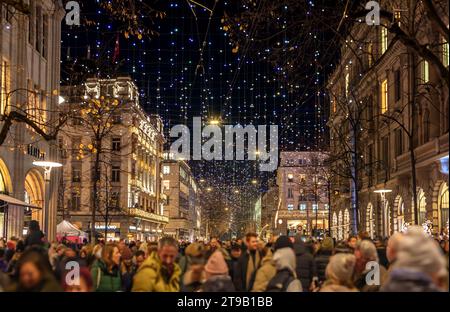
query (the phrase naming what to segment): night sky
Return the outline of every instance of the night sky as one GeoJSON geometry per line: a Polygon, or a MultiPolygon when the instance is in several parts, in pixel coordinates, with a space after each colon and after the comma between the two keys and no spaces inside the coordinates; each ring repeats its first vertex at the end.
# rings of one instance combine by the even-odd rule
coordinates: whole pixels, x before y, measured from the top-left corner
{"type": "MultiPolygon", "coordinates": [[[[156,7],[167,14],[165,18],[155,20],[154,29],[159,35],[140,39],[131,36],[127,39],[117,22],[112,22],[103,9],[99,8],[96,1],[82,2],[81,15],[83,20],[95,21],[97,25],[85,26],[63,26],[62,41],[62,85],[81,83],[73,71],[85,70],[82,65],[102,64],[90,73],[95,74],[103,78],[118,75],[130,75],[139,87],[141,96],[140,103],[147,112],[160,114],[165,124],[167,135],[171,126],[181,123],[191,125],[193,116],[201,116],[206,120],[213,118],[221,118],[224,124],[275,124],[279,126],[279,140],[280,150],[304,150],[316,147],[317,137],[323,134],[325,121],[323,115],[325,109],[324,98],[316,93],[319,78],[311,76],[310,83],[301,92],[301,96],[289,94],[283,82],[275,75],[276,69],[266,62],[254,59],[241,51],[235,53],[222,24],[224,13],[231,14],[241,9],[238,1],[218,1],[209,23],[210,13],[197,5],[188,6],[188,1],[154,1],[156,7]],[[114,64],[112,60],[115,48],[115,40],[120,37],[120,52],[114,64]],[[321,115],[317,115],[318,107],[322,109],[321,115]],[[202,54],[199,50],[206,41],[202,54]]],[[[253,203],[259,192],[265,189],[267,180],[272,174],[258,172],[256,163],[249,161],[223,161],[219,162],[191,161],[195,176],[206,180],[206,184],[230,195],[231,199],[241,200],[242,193],[253,203]],[[256,186],[250,183],[254,179],[259,180],[256,186]],[[236,189],[242,190],[239,194],[234,193],[236,189]]],[[[202,4],[212,9],[215,2],[203,0],[202,4]]]]}

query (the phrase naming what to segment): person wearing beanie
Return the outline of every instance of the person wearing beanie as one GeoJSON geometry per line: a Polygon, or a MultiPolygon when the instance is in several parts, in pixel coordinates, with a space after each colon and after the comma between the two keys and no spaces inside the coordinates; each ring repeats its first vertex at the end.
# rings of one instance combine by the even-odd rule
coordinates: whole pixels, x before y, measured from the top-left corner
{"type": "Polygon", "coordinates": [[[120,268],[122,281],[122,289],[127,292],[131,291],[134,274],[136,273],[136,267],[133,263],[132,258],[133,260],[133,254],[130,248],[126,246],[122,248],[121,257],[121,264],[120,268]]]}
{"type": "Polygon", "coordinates": [[[358,291],[353,284],[353,276],[355,267],[356,259],[354,255],[349,253],[338,253],[331,257],[329,262],[326,268],[326,280],[323,284],[319,291],[322,292],[354,292],[358,291]]]}
{"type": "Polygon", "coordinates": [[[232,281],[230,276],[228,274],[228,266],[223,255],[223,253],[217,250],[210,256],[204,268],[206,279],[201,288],[201,291],[206,292],[231,292],[236,291],[232,281]]]}
{"type": "Polygon", "coordinates": [[[274,251],[276,251],[279,249],[283,248],[288,247],[293,249],[293,244],[289,237],[284,235],[283,236],[279,236],[276,241],[274,245],[274,251]]]}

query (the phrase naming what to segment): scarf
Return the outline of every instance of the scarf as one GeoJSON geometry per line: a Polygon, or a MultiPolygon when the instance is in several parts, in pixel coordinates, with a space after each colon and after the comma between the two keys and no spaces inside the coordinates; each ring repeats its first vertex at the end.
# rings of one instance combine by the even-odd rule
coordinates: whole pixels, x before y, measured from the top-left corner
{"type": "Polygon", "coordinates": [[[251,251],[248,251],[249,258],[248,261],[247,269],[246,274],[246,280],[245,287],[246,285],[246,290],[249,290],[251,285],[250,284],[254,271],[259,267],[260,261],[260,255],[258,251],[254,251],[254,255],[253,256],[251,251]]]}

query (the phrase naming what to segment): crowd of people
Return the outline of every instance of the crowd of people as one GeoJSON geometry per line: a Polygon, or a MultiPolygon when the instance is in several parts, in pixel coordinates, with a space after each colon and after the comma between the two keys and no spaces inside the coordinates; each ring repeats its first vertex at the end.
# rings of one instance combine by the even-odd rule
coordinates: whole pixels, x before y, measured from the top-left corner
{"type": "Polygon", "coordinates": [[[179,242],[171,237],[163,237],[157,242],[126,241],[112,242],[100,241],[96,244],[77,244],[66,241],[48,244],[37,223],[32,223],[28,235],[22,240],[11,237],[8,241],[0,240],[0,291],[23,292],[118,292],[231,292],[235,291],[250,292],[366,292],[374,291],[389,292],[405,291],[424,292],[448,291],[448,241],[438,242],[425,234],[421,227],[411,226],[406,233],[395,233],[384,243],[379,240],[371,240],[364,232],[338,242],[329,237],[318,240],[300,234],[294,237],[282,236],[274,237],[267,243],[259,239],[257,233],[249,233],[243,238],[230,241],[220,241],[215,237],[206,242],[179,242]]]}

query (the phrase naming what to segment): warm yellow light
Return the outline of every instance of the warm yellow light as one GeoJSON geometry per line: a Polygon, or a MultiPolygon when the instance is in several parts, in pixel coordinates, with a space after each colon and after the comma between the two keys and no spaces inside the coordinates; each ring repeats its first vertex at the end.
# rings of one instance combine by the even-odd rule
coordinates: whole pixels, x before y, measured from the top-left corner
{"type": "Polygon", "coordinates": [[[238,192],[239,194],[239,190],[238,190],[233,191],[237,194],[238,192]]]}
{"type": "Polygon", "coordinates": [[[255,179],[253,181],[252,179],[252,184],[257,184],[258,181],[255,179]]]}
{"type": "Polygon", "coordinates": [[[208,192],[212,191],[212,189],[213,188],[209,187],[206,189],[208,192]]]}
{"type": "Polygon", "coordinates": [[[220,121],[216,119],[213,119],[209,121],[209,124],[212,125],[219,125],[220,123],[220,121]]]}

